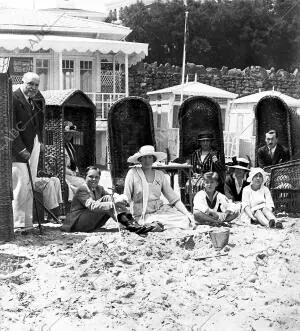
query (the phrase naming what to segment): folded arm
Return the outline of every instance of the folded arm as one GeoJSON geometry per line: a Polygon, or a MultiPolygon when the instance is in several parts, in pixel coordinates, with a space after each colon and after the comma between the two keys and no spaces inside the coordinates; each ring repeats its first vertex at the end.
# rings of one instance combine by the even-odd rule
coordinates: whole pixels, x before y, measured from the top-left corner
{"type": "Polygon", "coordinates": [[[108,212],[112,210],[113,208],[113,204],[111,201],[107,201],[107,196],[103,196],[103,197],[97,200],[94,200],[90,195],[88,191],[84,189],[78,189],[77,193],[76,194],[78,198],[82,204],[84,206],[88,209],[92,211],[99,211],[108,212]]]}

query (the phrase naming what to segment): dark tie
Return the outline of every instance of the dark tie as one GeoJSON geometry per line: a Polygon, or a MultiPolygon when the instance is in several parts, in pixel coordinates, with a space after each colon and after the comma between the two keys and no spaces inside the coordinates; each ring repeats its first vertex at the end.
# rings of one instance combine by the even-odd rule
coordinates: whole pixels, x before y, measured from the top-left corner
{"type": "Polygon", "coordinates": [[[33,103],[32,98],[29,97],[28,100],[29,105],[30,104],[32,110],[34,107],[33,103]]]}
{"type": "Polygon", "coordinates": [[[28,102],[30,106],[30,117],[32,122],[35,127],[36,127],[37,124],[34,111],[34,104],[32,98],[29,97],[28,100],[28,102]]]}

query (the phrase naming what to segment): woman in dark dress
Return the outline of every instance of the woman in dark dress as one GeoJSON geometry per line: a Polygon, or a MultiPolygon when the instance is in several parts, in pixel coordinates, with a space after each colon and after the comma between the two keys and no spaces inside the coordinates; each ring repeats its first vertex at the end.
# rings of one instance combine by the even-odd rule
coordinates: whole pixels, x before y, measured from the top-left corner
{"type": "Polygon", "coordinates": [[[237,158],[233,160],[233,164],[228,167],[233,170],[230,174],[226,176],[225,183],[225,193],[226,197],[234,202],[241,202],[242,198],[242,196],[243,188],[250,184],[247,182],[247,178],[250,170],[249,167],[250,165],[248,160],[244,158],[237,158]]]}
{"type": "Polygon", "coordinates": [[[212,132],[202,132],[198,137],[199,147],[192,154],[189,161],[193,168],[193,177],[192,181],[193,191],[196,194],[200,190],[204,188],[203,175],[208,172],[217,172],[220,179],[220,183],[217,189],[222,193],[224,193],[224,189],[223,187],[224,183],[224,179],[225,167],[220,160],[220,153],[214,147],[214,138],[212,132]]]}

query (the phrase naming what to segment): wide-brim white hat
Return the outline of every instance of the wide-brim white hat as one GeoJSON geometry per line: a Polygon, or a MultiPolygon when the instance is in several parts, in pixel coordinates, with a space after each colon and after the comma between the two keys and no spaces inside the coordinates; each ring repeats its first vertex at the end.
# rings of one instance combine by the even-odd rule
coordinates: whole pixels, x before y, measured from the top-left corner
{"type": "Polygon", "coordinates": [[[249,166],[250,164],[248,160],[244,158],[236,158],[235,163],[236,161],[236,163],[230,166],[229,167],[229,168],[240,169],[247,171],[250,171],[249,166]]]}
{"type": "Polygon", "coordinates": [[[142,146],[138,152],[133,155],[129,157],[127,161],[130,163],[139,163],[138,159],[141,157],[151,155],[155,157],[156,159],[156,161],[161,161],[167,157],[167,154],[163,152],[157,152],[155,151],[154,146],[150,145],[144,145],[146,146],[142,146]]]}
{"type": "Polygon", "coordinates": [[[263,177],[263,184],[265,184],[267,180],[267,176],[265,171],[262,168],[258,167],[254,167],[256,168],[251,168],[250,171],[249,175],[247,179],[247,181],[251,183],[253,179],[253,178],[256,174],[261,173],[263,177]]]}

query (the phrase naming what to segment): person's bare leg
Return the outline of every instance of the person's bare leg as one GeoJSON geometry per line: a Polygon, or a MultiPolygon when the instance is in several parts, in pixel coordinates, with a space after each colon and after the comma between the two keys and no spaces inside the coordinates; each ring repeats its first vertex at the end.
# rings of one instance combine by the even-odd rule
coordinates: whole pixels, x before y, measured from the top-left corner
{"type": "Polygon", "coordinates": [[[266,217],[262,211],[263,210],[259,210],[255,211],[254,215],[259,223],[267,227],[273,227],[275,226],[275,222],[270,222],[266,217]]]}
{"type": "Polygon", "coordinates": [[[272,220],[276,221],[276,218],[272,211],[268,208],[266,207],[265,206],[262,210],[263,213],[268,220],[272,220]]]}
{"type": "Polygon", "coordinates": [[[282,222],[278,221],[277,220],[274,214],[269,208],[265,207],[266,208],[262,208],[264,209],[262,210],[267,219],[269,219],[272,224],[274,220],[275,225],[274,223],[274,226],[277,228],[282,229],[283,227],[282,222]]]}

